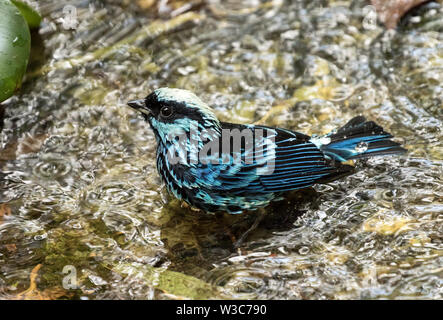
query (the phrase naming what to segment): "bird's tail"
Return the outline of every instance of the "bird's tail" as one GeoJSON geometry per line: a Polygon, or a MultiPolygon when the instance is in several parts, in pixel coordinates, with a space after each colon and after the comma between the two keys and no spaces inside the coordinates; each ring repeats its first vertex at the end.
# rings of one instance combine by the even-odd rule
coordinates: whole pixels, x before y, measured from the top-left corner
{"type": "Polygon", "coordinates": [[[368,121],[362,116],[357,116],[349,121],[347,124],[335,132],[332,132],[322,138],[316,140],[324,142],[319,145],[324,154],[335,160],[342,162],[349,160],[382,155],[398,154],[406,152],[406,149],[400,147],[399,143],[390,140],[393,136],[383,130],[383,128],[372,121],[368,121]]]}

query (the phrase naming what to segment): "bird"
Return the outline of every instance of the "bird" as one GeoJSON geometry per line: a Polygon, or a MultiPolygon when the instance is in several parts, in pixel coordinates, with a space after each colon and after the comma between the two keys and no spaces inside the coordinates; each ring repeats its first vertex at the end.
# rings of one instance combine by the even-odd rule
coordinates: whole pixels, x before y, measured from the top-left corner
{"type": "Polygon", "coordinates": [[[342,127],[325,135],[311,136],[286,129],[254,124],[238,124],[220,121],[212,108],[189,90],[163,87],[155,90],[144,98],[130,101],[126,104],[140,112],[153,130],[157,143],[156,160],[157,170],[168,191],[178,199],[183,200],[189,205],[207,213],[226,212],[232,214],[239,214],[246,211],[262,210],[273,201],[284,199],[284,195],[288,192],[330,182],[349,175],[355,172],[355,167],[345,162],[376,156],[401,154],[407,151],[398,143],[390,139],[394,137],[380,126],[360,115],[353,118],[342,127]],[[240,133],[236,148],[234,141],[240,133]]]}

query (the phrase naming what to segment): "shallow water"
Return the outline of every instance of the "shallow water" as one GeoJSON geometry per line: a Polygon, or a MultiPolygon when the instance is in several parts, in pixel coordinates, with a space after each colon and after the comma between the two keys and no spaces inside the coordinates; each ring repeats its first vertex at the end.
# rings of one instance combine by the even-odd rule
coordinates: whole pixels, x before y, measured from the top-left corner
{"type": "Polygon", "coordinates": [[[375,299],[394,298],[442,299],[443,142],[443,8],[433,2],[411,12],[395,31],[387,31],[380,25],[370,24],[365,1],[214,1],[169,1],[169,7],[152,5],[150,1],[68,1],[77,10],[75,29],[66,30],[63,23],[73,9],[62,2],[39,1],[44,20],[38,34],[33,34],[33,56],[21,93],[4,103],[0,140],[0,298],[95,299],[114,298],[147,299],[208,298],[255,299],[375,299]],[[381,125],[409,150],[406,156],[377,158],[357,163],[359,172],[342,180],[288,195],[287,200],[270,205],[267,217],[239,251],[232,248],[233,241],[252,224],[254,214],[212,216],[193,211],[167,196],[155,169],[155,140],[145,121],[125,104],[129,100],[142,97],[162,85],[192,90],[215,109],[220,119],[243,123],[263,123],[311,134],[327,133],[360,113],[381,125]]]}

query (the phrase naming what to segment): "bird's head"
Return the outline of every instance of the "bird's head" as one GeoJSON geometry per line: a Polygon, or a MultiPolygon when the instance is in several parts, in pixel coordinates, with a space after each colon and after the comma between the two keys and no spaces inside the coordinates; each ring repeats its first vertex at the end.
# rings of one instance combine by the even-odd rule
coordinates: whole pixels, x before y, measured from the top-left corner
{"type": "Polygon", "coordinates": [[[160,88],[152,92],[144,99],[129,101],[128,105],[133,108],[142,113],[144,117],[150,124],[158,140],[165,143],[181,132],[189,133],[196,124],[200,130],[209,129],[220,131],[220,123],[212,109],[193,93],[187,90],[168,88],[160,88]]]}

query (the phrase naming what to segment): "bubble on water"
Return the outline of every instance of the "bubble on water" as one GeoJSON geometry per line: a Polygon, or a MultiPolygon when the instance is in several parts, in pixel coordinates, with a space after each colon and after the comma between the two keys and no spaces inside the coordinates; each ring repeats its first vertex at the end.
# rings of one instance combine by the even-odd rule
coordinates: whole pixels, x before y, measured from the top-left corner
{"type": "Polygon", "coordinates": [[[361,142],[360,142],[356,145],[355,150],[355,151],[359,153],[363,153],[368,150],[368,143],[363,141],[361,142]]]}
{"type": "Polygon", "coordinates": [[[46,239],[48,235],[46,234],[48,233],[42,233],[44,234],[36,235],[34,236],[34,240],[40,241],[46,239]]]}
{"type": "Polygon", "coordinates": [[[269,286],[269,279],[273,278],[268,270],[253,268],[243,268],[240,264],[238,268],[234,268],[230,267],[214,269],[209,275],[207,281],[217,286],[223,286],[223,289],[230,293],[234,297],[240,299],[256,299],[262,297],[265,295],[269,298],[276,295],[278,290],[278,286],[281,286],[281,283],[277,283],[277,288],[269,286]]]}
{"type": "Polygon", "coordinates": [[[56,178],[64,176],[68,174],[71,170],[71,164],[67,160],[61,159],[48,159],[43,162],[37,163],[33,170],[34,175],[43,178],[56,178]]]}
{"type": "Polygon", "coordinates": [[[97,206],[109,204],[116,205],[127,205],[135,199],[136,195],[136,190],[133,186],[129,186],[123,183],[116,181],[110,181],[112,182],[107,182],[100,186],[92,190],[87,190],[86,197],[86,202],[87,206],[97,206]]]}
{"type": "Polygon", "coordinates": [[[309,253],[310,249],[308,246],[305,246],[301,247],[298,251],[300,255],[305,255],[309,253]]]}
{"type": "Polygon", "coordinates": [[[82,222],[81,222],[78,220],[70,220],[66,222],[66,225],[71,228],[73,229],[77,229],[78,230],[83,229],[83,227],[82,222]]]}

